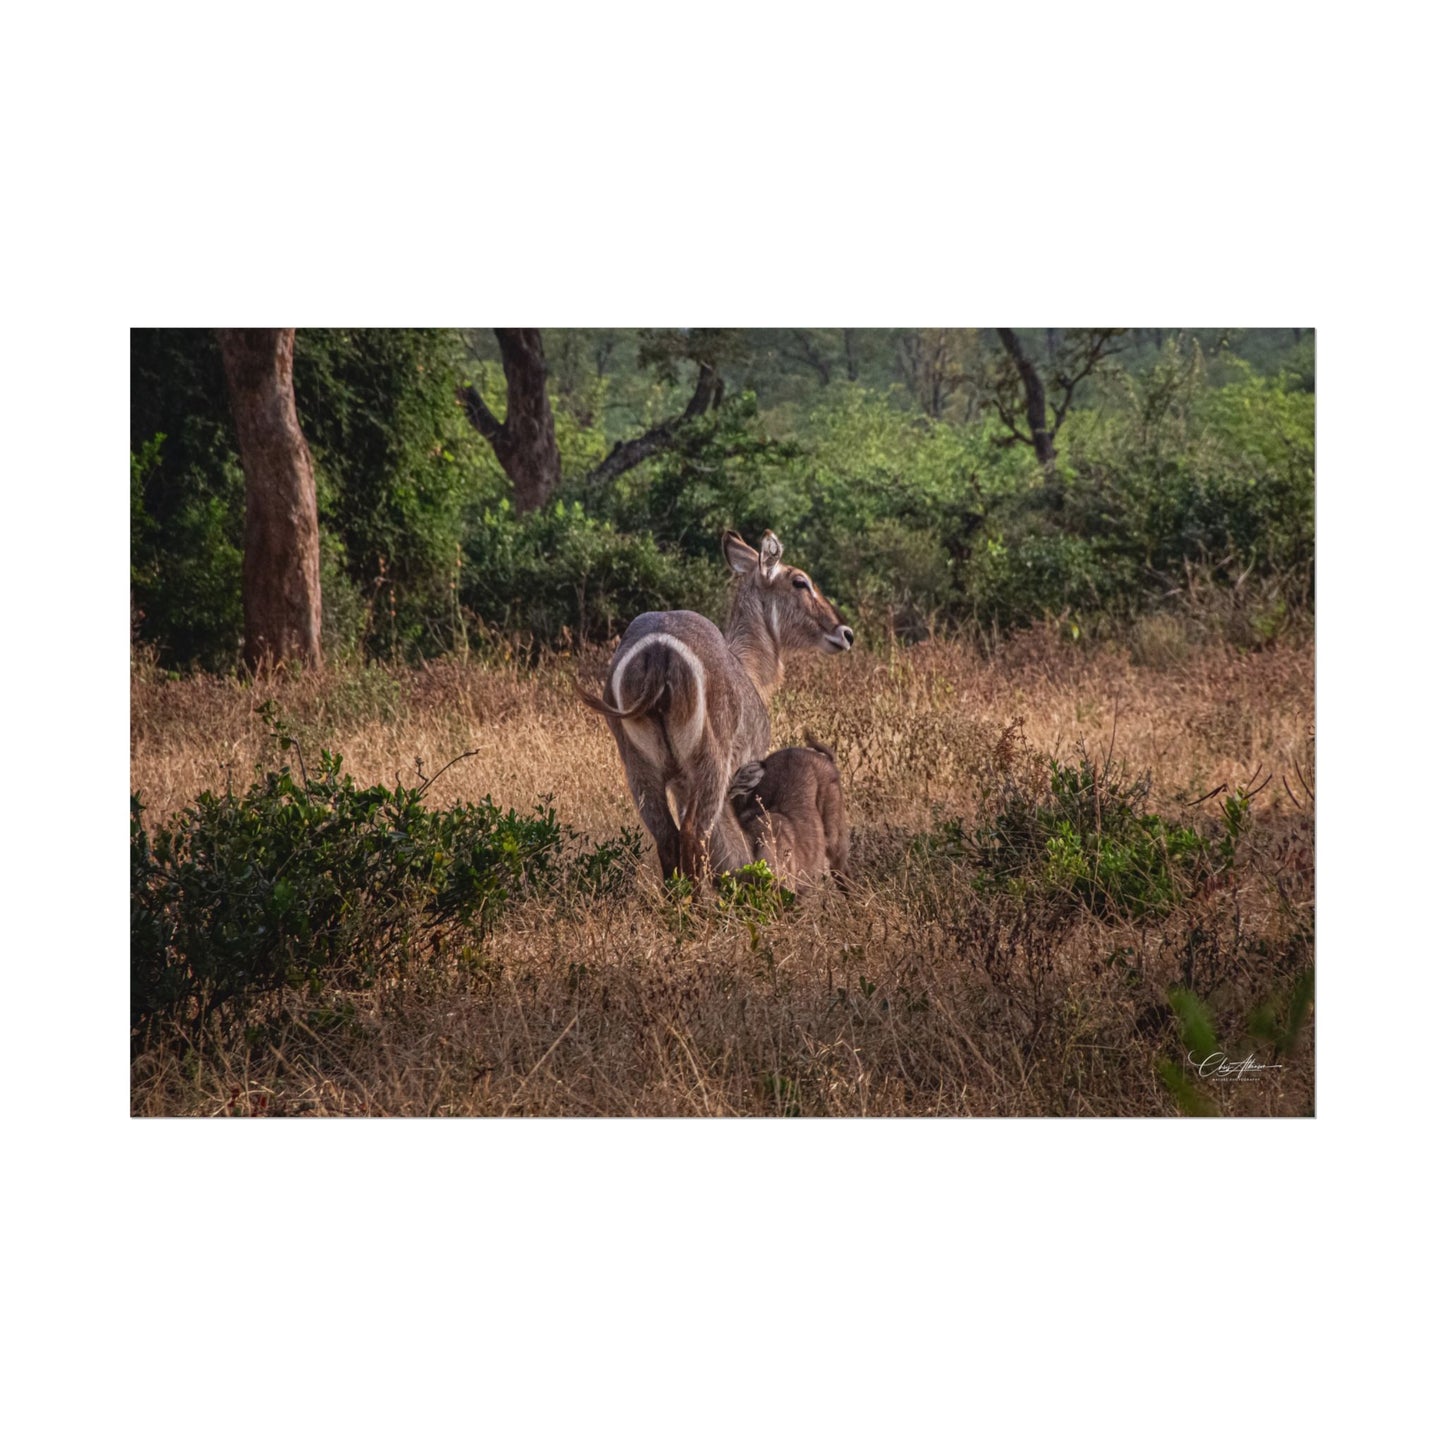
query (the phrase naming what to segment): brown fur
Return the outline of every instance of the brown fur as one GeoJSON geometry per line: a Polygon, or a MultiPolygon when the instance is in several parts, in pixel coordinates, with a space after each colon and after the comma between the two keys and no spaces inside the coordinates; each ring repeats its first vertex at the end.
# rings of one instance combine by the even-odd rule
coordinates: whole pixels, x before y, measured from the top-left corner
{"type": "Polygon", "coordinates": [[[786,885],[797,890],[830,875],[846,887],[850,837],[841,781],[832,750],[809,736],[806,747],[777,750],[764,759],[745,764],[734,776],[729,792],[730,802],[756,861],[761,858],[786,885]]]}
{"type": "Polygon", "coordinates": [[[644,613],[631,623],[617,648],[601,698],[578,691],[584,704],[601,714],[616,740],[633,800],[656,843],[664,880],[678,869],[692,880],[749,862],[749,846],[726,802],[728,781],[743,760],[763,754],[771,743],[767,700],[783,679],[785,654],[802,651],[844,652],[851,648],[854,633],[801,570],[781,564],[782,544],[768,531],[756,552],[734,531],[723,535],[724,553],[737,580],[726,632],[698,614],[686,611],[644,613]]]}

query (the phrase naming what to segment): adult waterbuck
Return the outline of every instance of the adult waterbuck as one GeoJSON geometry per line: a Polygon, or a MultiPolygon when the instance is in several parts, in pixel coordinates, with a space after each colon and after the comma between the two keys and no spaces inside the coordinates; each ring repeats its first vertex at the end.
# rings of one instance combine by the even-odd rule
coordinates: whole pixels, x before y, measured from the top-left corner
{"type": "Polygon", "coordinates": [[[802,651],[847,652],[855,635],[803,571],[781,564],[781,542],[768,530],[756,552],[734,531],[723,535],[723,551],[735,577],[734,598],[726,630],[692,611],[646,612],[631,622],[613,658],[601,698],[580,693],[583,701],[603,715],[617,742],[631,795],[657,846],[664,880],[679,870],[690,880],[749,863],[752,851],[731,809],[725,807],[728,785],[739,765],[767,753],[771,734],[767,700],[783,679],[785,654],[802,651]]]}

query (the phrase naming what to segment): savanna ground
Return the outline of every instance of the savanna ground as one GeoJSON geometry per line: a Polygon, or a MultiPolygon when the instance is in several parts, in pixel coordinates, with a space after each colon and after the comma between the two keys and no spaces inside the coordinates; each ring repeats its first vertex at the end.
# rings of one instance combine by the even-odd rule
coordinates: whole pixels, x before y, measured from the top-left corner
{"type": "MultiPolygon", "coordinates": [[[[1308,1115],[1313,1113],[1313,646],[1302,642],[1249,651],[1140,634],[1130,647],[1080,648],[1041,628],[988,652],[942,642],[795,664],[772,706],[775,747],[815,735],[836,745],[853,827],[853,891],[823,887],[778,911],[721,907],[711,890],[685,900],[663,890],[650,841],[619,887],[596,895],[539,890],[510,905],[477,943],[446,943],[363,986],[292,987],[224,1036],[176,1020],[152,1031],[133,1057],[133,1111],[138,1115],[1143,1115],[1308,1115]],[[1221,796],[1255,788],[1230,866],[1193,878],[1169,905],[1131,915],[1046,886],[982,887],[977,857],[959,844],[987,826],[1005,793],[1047,778],[1047,759],[1077,763],[1081,746],[1096,763],[1149,782],[1148,811],[1218,839],[1221,796]],[[1230,1057],[1280,1065],[1244,1078],[1200,1077],[1186,1058],[1200,1036],[1230,1057]]],[[[431,806],[484,797],[525,812],[549,794],[561,821],[593,840],[639,826],[610,734],[573,696],[573,680],[598,681],[607,661],[601,652],[528,666],[505,658],[391,670],[371,667],[254,683],[200,676],[170,681],[141,661],[132,674],[132,785],[154,821],[279,762],[274,731],[257,706],[271,699],[306,753],[332,748],[359,783],[393,783],[458,758],[427,794],[431,806]]]]}

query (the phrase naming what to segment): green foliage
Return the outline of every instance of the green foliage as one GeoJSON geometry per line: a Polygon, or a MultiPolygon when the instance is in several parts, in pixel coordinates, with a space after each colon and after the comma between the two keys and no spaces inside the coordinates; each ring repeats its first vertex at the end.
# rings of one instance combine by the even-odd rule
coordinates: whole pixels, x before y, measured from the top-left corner
{"type": "Polygon", "coordinates": [[[317,480],[319,514],[333,560],[329,580],[323,577],[323,600],[332,640],[341,647],[365,643],[372,654],[436,654],[456,644],[453,588],[467,502],[489,483],[496,489],[496,465],[489,448],[470,430],[454,397],[460,376],[456,335],[440,330],[359,328],[297,331],[295,382],[298,415],[311,452],[317,480]]]}
{"type": "Polygon", "coordinates": [[[470,533],[461,596],[467,609],[484,624],[508,634],[521,633],[546,644],[585,639],[604,642],[621,631],[634,616],[645,611],[685,608],[716,616],[724,604],[724,573],[719,561],[690,558],[663,550],[652,536],[627,534],[587,514],[580,503],[561,503],[519,516],[505,500],[481,513],[470,533]]]}
{"type": "Polygon", "coordinates": [[[826,589],[857,610],[866,632],[881,625],[911,636],[921,634],[935,616],[958,621],[970,606],[960,584],[960,568],[993,500],[1028,484],[1033,472],[1031,460],[992,445],[987,426],[962,427],[934,421],[901,407],[889,398],[854,386],[837,385],[810,415],[802,432],[802,455],[794,467],[794,490],[805,506],[788,542],[826,589]]]}
{"type": "Polygon", "coordinates": [[[760,921],[767,921],[775,918],[795,901],[796,895],[782,884],[764,860],[758,860],[742,867],[720,875],[717,880],[718,905],[721,910],[760,921]]]}
{"type": "Polygon", "coordinates": [[[1250,1010],[1247,1019],[1247,1028],[1251,1037],[1271,1047],[1276,1057],[1294,1053],[1298,1045],[1303,1024],[1309,1016],[1314,1000],[1314,970],[1311,965],[1298,976],[1284,994],[1271,996],[1250,1010]]]}
{"type": "Polygon", "coordinates": [[[793,531],[802,510],[791,465],[800,455],[798,447],[770,438],[760,424],[756,396],[745,393],[726,399],[720,407],[678,427],[671,445],[650,464],[622,476],[610,496],[594,500],[620,529],[650,536],[662,545],[715,562],[722,532],[731,527],[754,539],[770,527],[784,537],[793,531]]]}
{"type": "Polygon", "coordinates": [[[244,510],[244,481],[235,448],[218,345],[211,330],[135,330],[131,334],[131,444],[132,466],[131,547],[133,629],[138,640],[157,645],[167,664],[194,664],[213,669],[231,668],[239,657],[242,630],[241,557],[244,510]]]}
{"type": "MultiPolygon", "coordinates": [[[[313,457],[320,515],[324,641],[329,652],[437,652],[454,645],[457,560],[467,502],[487,490],[502,495],[491,450],[468,429],[452,394],[458,378],[454,332],[371,329],[302,330],[296,334],[295,381],[298,416],[313,457]]],[[[167,664],[223,669],[236,664],[242,628],[240,581],[245,489],[215,333],[199,330],[133,330],[131,393],[132,501],[132,595],[138,638],[156,645],[167,664]]]]}
{"type": "Polygon", "coordinates": [[[1193,1078],[1184,1064],[1168,1057],[1156,1060],[1156,1071],[1170,1093],[1181,1113],[1190,1117],[1210,1117],[1219,1115],[1218,1105],[1193,1082],[1199,1065],[1217,1053],[1219,1048],[1214,1025],[1207,1005],[1189,988],[1177,987],[1168,991],[1168,1002],[1178,1029],[1181,1045],[1189,1062],[1188,1068],[1195,1072],[1193,1078]]]}
{"type": "Polygon", "coordinates": [[[692,881],[679,871],[674,870],[664,881],[664,894],[670,904],[682,908],[689,906],[694,896],[694,889],[692,881]]]}
{"type": "Polygon", "coordinates": [[[1182,1114],[1192,1117],[1216,1117],[1220,1111],[1214,1101],[1196,1087],[1189,1075],[1181,1065],[1171,1059],[1161,1058],[1156,1063],[1156,1070],[1182,1114]]]}
{"type": "MultiPolygon", "coordinates": [[[[950,405],[925,405],[910,367],[920,332],[674,330],[547,332],[563,483],[554,506],[520,519],[510,510],[511,483],[454,400],[464,347],[454,330],[301,330],[296,337],[296,404],[315,460],[322,527],[323,642],[328,652],[413,656],[457,648],[473,628],[532,634],[542,645],[609,638],[643,609],[692,608],[720,618],[726,600],[717,538],[729,526],[753,538],[770,526],[869,640],[960,629],[990,634],[1066,617],[1069,634],[1132,632],[1141,618],[1166,617],[1183,636],[1222,636],[1243,647],[1267,646],[1313,608],[1314,344],[1309,332],[1133,333],[1109,377],[1093,376],[1074,399],[1048,472],[980,406],[999,353],[991,332],[958,334],[950,405]],[[682,412],[704,363],[727,380],[723,404],[676,428],[666,448],[602,487],[582,481],[616,444],[682,412]]],[[[140,330],[132,334],[132,600],[136,635],[172,666],[229,667],[238,656],[243,488],[214,333],[140,330]]],[[[506,381],[484,333],[472,333],[465,372],[497,416],[506,415],[506,381]]],[[[1020,331],[1027,348],[1044,355],[1044,333],[1020,331]]]]}
{"type": "Polygon", "coordinates": [[[131,571],[131,588],[144,587],[153,582],[153,577],[145,564],[154,545],[156,524],[145,510],[145,482],[159,464],[166,435],[160,433],[141,443],[139,451],[132,451],[130,461],[131,487],[131,525],[133,544],[131,571]]]}
{"type": "MultiPolygon", "coordinates": [[[[1211,1004],[1187,986],[1177,985],[1166,994],[1187,1066],[1163,1056],[1156,1061],[1156,1071],[1183,1114],[1218,1115],[1218,1105],[1193,1083],[1200,1065],[1234,1051],[1222,1048],[1211,1004]]],[[[1286,980],[1286,986],[1245,1011],[1246,1029],[1251,1038],[1270,1047],[1273,1060],[1295,1053],[1314,1001],[1314,970],[1312,965],[1286,980]]],[[[1283,957],[1287,960],[1304,940],[1292,937],[1283,957]]],[[[1223,989],[1223,997],[1236,990],[1223,989]]]]}
{"type": "Polygon", "coordinates": [[[627,886],[635,874],[643,850],[643,832],[639,829],[624,827],[618,837],[604,840],[578,853],[570,863],[572,875],[587,895],[600,897],[617,894],[627,886]]]}
{"type": "Polygon", "coordinates": [[[139,1028],[160,1015],[186,1013],[201,1019],[232,1017],[286,985],[369,982],[384,968],[399,967],[456,928],[482,935],[509,903],[552,874],[564,837],[550,806],[527,817],[485,801],[435,811],[424,805],[426,785],[358,788],[334,754],[323,752],[318,775],[294,775],[289,765],[263,774],[241,795],[204,793],[189,808],[147,834],[139,798],[131,798],[132,1025],[139,1028]]]}
{"type": "Polygon", "coordinates": [[[1207,1007],[1190,989],[1180,987],[1169,990],[1168,999],[1177,1021],[1182,1044],[1187,1052],[1201,1062],[1217,1052],[1219,1047],[1207,1007]]]}
{"type": "Polygon", "coordinates": [[[1077,766],[1048,759],[1048,784],[1044,794],[1011,776],[1002,787],[996,814],[973,832],[955,831],[964,855],[978,868],[977,884],[984,890],[1069,895],[1103,918],[1162,918],[1209,880],[1228,872],[1234,865],[1236,844],[1249,814],[1247,797],[1239,791],[1225,802],[1223,835],[1213,840],[1190,826],[1172,823],[1143,808],[1150,788],[1147,779],[1127,779],[1112,765],[1101,766],[1084,752],[1077,766]]]}
{"type": "Polygon", "coordinates": [[[701,363],[715,367],[741,361],[748,353],[747,333],[736,329],[714,328],[644,328],[638,332],[637,364],[641,368],[650,368],[658,378],[672,385],[677,385],[688,368],[687,363],[701,363]]]}
{"type": "Polygon", "coordinates": [[[1314,397],[1291,387],[1288,378],[1257,376],[1241,362],[1230,362],[1232,381],[1210,386],[1204,357],[1196,347],[1187,354],[1170,343],[1152,368],[1134,376],[1117,376],[1094,412],[1074,414],[1060,437],[1060,456],[1054,476],[992,494],[978,539],[961,566],[960,585],[975,619],[1005,630],[1051,614],[1134,616],[1157,606],[1197,607],[1199,587],[1273,586],[1250,642],[1266,641],[1278,632],[1286,608],[1313,604],[1314,397]]]}

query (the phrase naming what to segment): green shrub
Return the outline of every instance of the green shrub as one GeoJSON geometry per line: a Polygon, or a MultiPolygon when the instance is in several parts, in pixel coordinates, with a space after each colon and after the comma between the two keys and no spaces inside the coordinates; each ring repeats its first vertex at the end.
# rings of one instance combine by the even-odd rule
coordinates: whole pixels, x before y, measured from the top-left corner
{"type": "Polygon", "coordinates": [[[238,462],[233,458],[219,462],[203,481],[193,472],[171,481],[167,457],[180,448],[160,432],[131,454],[131,596],[133,629],[138,639],[160,643],[169,662],[193,662],[216,670],[234,666],[240,654],[243,627],[241,589],[241,526],[244,486],[238,462]]]}
{"type": "Polygon", "coordinates": [[[236,451],[218,344],[210,329],[132,329],[130,394],[132,474],[131,541],[133,626],[138,641],[156,647],[165,665],[226,669],[238,662],[242,632],[241,563],[244,509],[244,481],[236,451]]]}
{"type": "Polygon", "coordinates": [[[1299,973],[1281,993],[1267,998],[1250,1010],[1247,1019],[1247,1028],[1250,1036],[1273,1050],[1274,1057],[1287,1056],[1294,1053],[1300,1041],[1303,1026],[1309,1017],[1314,1000],[1314,970],[1312,964],[1299,973]]]}
{"type": "Polygon", "coordinates": [[[718,906],[720,910],[760,921],[766,921],[775,918],[795,901],[796,894],[784,886],[764,860],[758,860],[742,867],[720,875],[717,880],[718,906]]]}
{"type": "Polygon", "coordinates": [[[579,498],[622,531],[648,537],[668,549],[715,564],[721,535],[730,527],[754,542],[769,527],[786,540],[795,536],[806,502],[793,465],[802,453],[795,444],[776,441],[760,424],[756,399],[749,391],[726,399],[719,408],[678,427],[668,448],[650,462],[623,476],[609,493],[579,498]]]}
{"type": "Polygon", "coordinates": [[[571,876],[585,894],[596,897],[616,894],[626,887],[635,874],[643,850],[643,835],[640,829],[624,827],[618,837],[600,841],[590,848],[579,851],[570,861],[571,876]]]}
{"type": "Polygon", "coordinates": [[[1003,786],[995,816],[972,832],[955,829],[961,852],[978,868],[977,884],[983,889],[1070,895],[1101,917],[1161,918],[1197,891],[1202,883],[1233,868],[1236,844],[1248,816],[1248,797],[1240,790],[1225,799],[1222,835],[1213,840],[1191,826],[1173,823],[1143,809],[1150,789],[1147,779],[1128,780],[1112,765],[1101,766],[1084,753],[1076,766],[1049,759],[1047,789],[1044,795],[1010,777],[1003,786]]]}
{"type": "Polygon", "coordinates": [[[345,651],[362,643],[370,655],[435,655],[456,645],[453,592],[467,503],[479,495],[500,496],[507,488],[490,448],[470,428],[455,400],[460,350],[455,334],[444,330],[376,328],[302,329],[296,336],[295,386],[298,415],[313,458],[323,539],[323,625],[328,643],[345,651]]]}
{"type": "Polygon", "coordinates": [[[541,805],[528,817],[485,801],[432,811],[422,802],[426,785],[358,788],[332,753],[323,753],[319,775],[296,777],[288,766],[259,777],[243,795],[208,793],[148,835],[137,797],[131,804],[132,1025],[136,1028],[161,1015],[228,1019],[286,985],[362,984],[434,945],[452,928],[485,933],[503,909],[556,867],[564,836],[552,809],[541,805]]]}
{"type": "Polygon", "coordinates": [[[556,645],[569,639],[604,642],[618,634],[639,613],[651,610],[692,609],[720,619],[725,603],[726,573],[717,550],[704,559],[663,551],[652,536],[620,533],[608,522],[586,515],[580,503],[560,503],[519,516],[505,500],[485,511],[471,533],[462,589],[464,606],[483,623],[504,632],[530,635],[536,642],[556,645]]]}

